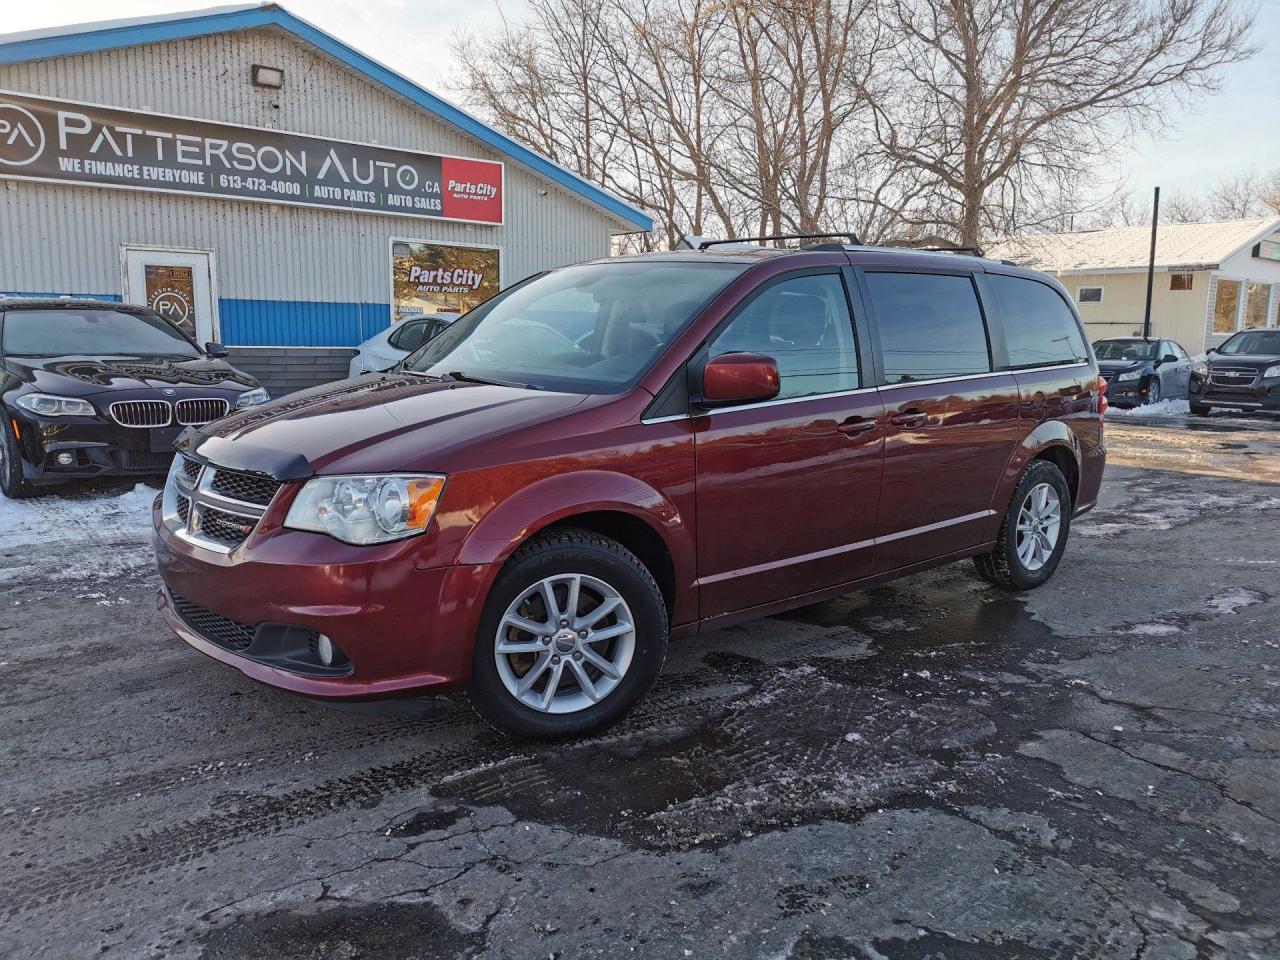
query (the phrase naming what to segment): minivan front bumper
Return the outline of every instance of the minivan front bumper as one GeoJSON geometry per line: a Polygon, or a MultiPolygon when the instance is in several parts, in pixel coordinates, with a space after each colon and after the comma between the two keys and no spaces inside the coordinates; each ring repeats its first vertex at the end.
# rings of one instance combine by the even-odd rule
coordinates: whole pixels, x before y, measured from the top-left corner
{"type": "Polygon", "coordinates": [[[191,646],[263,683],[312,697],[339,699],[376,698],[411,692],[456,690],[468,684],[479,611],[493,571],[489,565],[416,568],[416,552],[403,541],[383,548],[353,547],[318,534],[272,527],[270,511],[248,542],[227,553],[213,551],[177,535],[167,527],[159,501],[153,513],[153,545],[163,585],[157,603],[171,629],[191,646]],[[341,668],[325,668],[306,649],[308,636],[326,635],[344,656],[341,668]]]}

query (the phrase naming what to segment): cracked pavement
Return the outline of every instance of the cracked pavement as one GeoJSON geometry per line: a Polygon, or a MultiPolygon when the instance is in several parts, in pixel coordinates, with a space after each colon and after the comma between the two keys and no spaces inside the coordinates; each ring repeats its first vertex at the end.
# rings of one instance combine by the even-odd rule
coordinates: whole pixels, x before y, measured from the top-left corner
{"type": "Polygon", "coordinates": [[[716,957],[976,960],[980,958],[1277,958],[1280,946],[1280,423],[1237,419],[1194,427],[1181,422],[1108,424],[1112,460],[1099,509],[1076,524],[1064,562],[1050,585],[1020,598],[998,593],[962,563],[785,615],[675,644],[660,683],[634,716],[600,739],[548,747],[513,744],[488,731],[459,699],[434,698],[334,707],[260,687],[171,638],[157,615],[145,529],[75,530],[76,496],[41,501],[53,532],[44,544],[0,551],[0,725],[0,956],[19,958],[157,958],[716,957]]]}

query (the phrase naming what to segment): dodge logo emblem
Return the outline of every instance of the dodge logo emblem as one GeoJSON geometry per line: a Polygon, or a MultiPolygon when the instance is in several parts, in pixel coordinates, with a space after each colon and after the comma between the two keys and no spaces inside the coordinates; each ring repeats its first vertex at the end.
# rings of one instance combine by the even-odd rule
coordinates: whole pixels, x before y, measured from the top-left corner
{"type": "Polygon", "coordinates": [[[25,108],[10,103],[0,102],[0,167],[19,167],[28,165],[40,157],[45,147],[45,134],[42,126],[35,116],[25,108]]]}

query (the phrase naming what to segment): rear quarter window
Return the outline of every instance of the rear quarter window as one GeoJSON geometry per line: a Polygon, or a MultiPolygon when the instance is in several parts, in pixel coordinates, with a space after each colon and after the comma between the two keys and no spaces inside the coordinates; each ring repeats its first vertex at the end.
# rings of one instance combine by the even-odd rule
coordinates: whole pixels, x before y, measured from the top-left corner
{"type": "Polygon", "coordinates": [[[996,296],[1010,367],[1023,368],[1083,362],[1088,356],[1084,340],[1074,316],[1060,295],[1046,284],[1023,278],[989,274],[988,281],[996,296]]]}

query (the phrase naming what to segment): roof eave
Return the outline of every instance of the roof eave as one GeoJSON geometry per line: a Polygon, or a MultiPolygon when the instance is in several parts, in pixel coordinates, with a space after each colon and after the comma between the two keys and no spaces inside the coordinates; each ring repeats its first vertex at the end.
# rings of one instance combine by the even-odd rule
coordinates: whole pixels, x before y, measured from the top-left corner
{"type": "Polygon", "coordinates": [[[601,208],[626,232],[651,231],[653,218],[540,154],[497,131],[465,111],[274,3],[257,6],[217,8],[169,18],[144,18],[116,23],[110,22],[84,30],[51,35],[28,35],[0,45],[0,65],[92,53],[104,50],[189,39],[221,33],[271,26],[282,28],[382,86],[403,97],[469,135],[601,208]]]}

